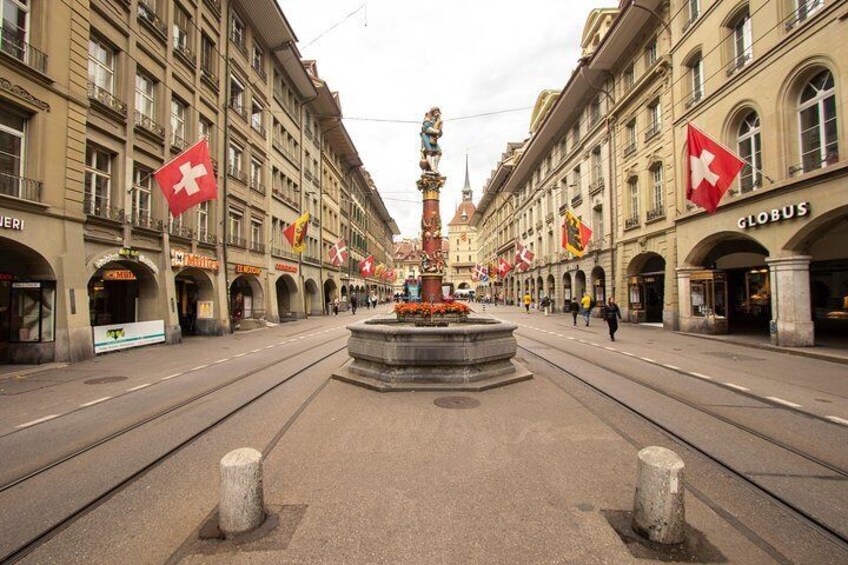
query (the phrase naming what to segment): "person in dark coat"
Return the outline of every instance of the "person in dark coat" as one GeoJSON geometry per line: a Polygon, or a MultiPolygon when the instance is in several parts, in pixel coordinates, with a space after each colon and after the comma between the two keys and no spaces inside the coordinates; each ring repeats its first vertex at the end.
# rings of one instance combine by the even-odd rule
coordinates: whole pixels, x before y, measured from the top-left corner
{"type": "Polygon", "coordinates": [[[568,308],[568,311],[571,312],[573,319],[573,325],[576,326],[577,324],[577,319],[580,309],[580,303],[576,300],[570,300],[568,308]]]}
{"type": "Polygon", "coordinates": [[[610,297],[607,304],[604,309],[603,315],[608,325],[610,337],[611,341],[615,341],[615,334],[618,328],[618,320],[622,319],[621,313],[619,308],[612,297],[610,297]]]}
{"type": "Polygon", "coordinates": [[[350,300],[352,315],[355,315],[356,313],[357,308],[358,304],[358,300],[357,295],[353,294],[352,293],[350,300]]]}

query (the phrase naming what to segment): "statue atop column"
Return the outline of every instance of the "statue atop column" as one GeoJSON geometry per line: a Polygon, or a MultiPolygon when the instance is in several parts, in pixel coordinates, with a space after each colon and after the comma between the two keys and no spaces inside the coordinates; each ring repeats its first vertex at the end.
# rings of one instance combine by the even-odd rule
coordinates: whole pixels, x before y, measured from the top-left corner
{"type": "Polygon", "coordinates": [[[441,221],[439,209],[440,190],[447,178],[439,174],[438,168],[442,152],[438,142],[442,134],[442,121],[440,109],[434,106],[425,114],[420,132],[421,146],[421,157],[419,163],[422,173],[417,183],[418,188],[422,191],[423,207],[421,226],[422,249],[421,254],[422,289],[422,301],[433,303],[442,302],[442,278],[445,267],[445,258],[442,252],[441,221]]]}
{"type": "Polygon", "coordinates": [[[420,136],[421,140],[421,155],[420,166],[425,174],[430,173],[437,175],[439,174],[438,167],[442,152],[438,144],[438,140],[442,135],[442,122],[440,108],[434,107],[424,115],[420,136]]]}

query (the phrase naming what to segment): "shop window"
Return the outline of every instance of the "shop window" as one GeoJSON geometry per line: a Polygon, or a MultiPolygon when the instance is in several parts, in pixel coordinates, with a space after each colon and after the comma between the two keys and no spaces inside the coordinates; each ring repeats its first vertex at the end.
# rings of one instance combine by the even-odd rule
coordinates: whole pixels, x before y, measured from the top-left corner
{"type": "Polygon", "coordinates": [[[837,118],[836,109],[835,86],[833,74],[826,70],[819,73],[805,85],[801,95],[798,109],[800,128],[800,143],[803,172],[811,171],[832,164],[838,160],[837,118]]]}
{"type": "Polygon", "coordinates": [[[55,325],[55,281],[40,281],[36,282],[22,281],[15,281],[10,284],[9,313],[9,342],[27,343],[50,342],[54,341],[55,325]]]}
{"type": "Polygon", "coordinates": [[[697,273],[692,273],[690,280],[690,291],[691,315],[695,317],[727,318],[727,285],[724,273],[711,271],[697,273]]]}

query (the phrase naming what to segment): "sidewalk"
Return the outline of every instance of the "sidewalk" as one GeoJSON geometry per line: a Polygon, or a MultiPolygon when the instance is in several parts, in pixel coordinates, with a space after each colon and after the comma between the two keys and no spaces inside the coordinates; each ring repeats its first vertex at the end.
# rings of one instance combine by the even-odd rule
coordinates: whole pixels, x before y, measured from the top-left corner
{"type": "MultiPolygon", "coordinates": [[[[440,393],[379,394],[332,380],[267,458],[265,465],[266,503],[282,520],[267,536],[240,546],[190,538],[177,556],[181,563],[489,563],[646,563],[634,557],[605,518],[605,512],[632,510],[637,450],[591,412],[541,376],[533,380],[468,396],[480,402],[478,407],[450,410],[433,405],[440,393]]],[[[710,557],[701,562],[772,563],[772,559],[695,497],[687,495],[687,524],[701,532],[710,557]]]]}

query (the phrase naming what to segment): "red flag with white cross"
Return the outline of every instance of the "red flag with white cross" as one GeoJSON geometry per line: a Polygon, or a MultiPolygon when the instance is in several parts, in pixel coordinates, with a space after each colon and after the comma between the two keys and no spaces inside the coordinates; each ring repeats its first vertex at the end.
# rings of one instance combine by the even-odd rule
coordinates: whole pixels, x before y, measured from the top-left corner
{"type": "Polygon", "coordinates": [[[508,273],[513,269],[512,265],[502,257],[500,257],[497,268],[498,275],[501,279],[505,279],[508,273]]]}
{"type": "Polygon", "coordinates": [[[373,276],[375,269],[375,260],[373,256],[374,255],[370,255],[359,263],[360,274],[364,277],[369,277],[373,276]]]}
{"type": "Polygon", "coordinates": [[[209,149],[208,141],[205,137],[180,154],[153,173],[154,178],[159,185],[167,202],[171,215],[175,218],[190,208],[208,200],[216,200],[218,194],[216,180],[209,149]]]}
{"type": "Polygon", "coordinates": [[[694,203],[699,205],[711,214],[715,212],[721,199],[745,164],[743,160],[691,124],[687,124],[687,150],[689,177],[687,189],[687,199],[694,203]]]}
{"type": "Polygon", "coordinates": [[[535,256],[534,253],[525,247],[520,242],[517,243],[515,259],[515,267],[519,272],[523,272],[529,269],[535,256]]]}
{"type": "Polygon", "coordinates": [[[329,252],[329,259],[334,266],[339,266],[347,261],[348,253],[345,239],[342,238],[332,246],[329,252]]]}

